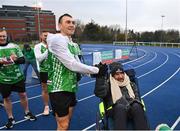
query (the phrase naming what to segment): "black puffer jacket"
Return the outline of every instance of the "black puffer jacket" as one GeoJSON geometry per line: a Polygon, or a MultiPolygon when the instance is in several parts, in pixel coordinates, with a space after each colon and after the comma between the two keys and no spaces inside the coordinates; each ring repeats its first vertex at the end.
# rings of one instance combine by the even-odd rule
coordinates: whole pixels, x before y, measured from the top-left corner
{"type": "MultiPolygon", "coordinates": [[[[97,78],[99,77],[96,78],[95,88],[94,92],[97,97],[101,98],[104,102],[106,108],[111,107],[109,106],[113,106],[112,96],[111,93],[110,82],[108,78],[106,77],[97,78]]],[[[138,88],[134,82],[132,82],[130,83],[132,88],[135,95],[135,99],[130,98],[129,93],[128,95],[128,91],[126,87],[120,87],[122,94],[123,95],[121,99],[116,102],[124,105],[127,106],[128,106],[132,103],[135,102],[141,103],[140,100],[139,92],[138,88]]]]}

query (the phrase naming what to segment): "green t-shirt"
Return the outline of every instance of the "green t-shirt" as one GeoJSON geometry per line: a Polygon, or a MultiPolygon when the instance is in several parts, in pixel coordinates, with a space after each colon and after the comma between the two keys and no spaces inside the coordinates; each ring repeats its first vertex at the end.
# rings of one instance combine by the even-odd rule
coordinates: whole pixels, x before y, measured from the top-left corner
{"type": "MultiPolygon", "coordinates": [[[[0,83],[7,84],[13,84],[18,82],[22,80],[23,78],[24,80],[24,77],[19,64],[11,63],[13,64],[4,65],[0,66],[0,83]]],[[[21,49],[16,45],[12,43],[7,44],[9,45],[4,46],[0,46],[0,59],[10,59],[10,55],[13,54],[14,54],[18,57],[22,57],[23,55],[21,49]]]]}

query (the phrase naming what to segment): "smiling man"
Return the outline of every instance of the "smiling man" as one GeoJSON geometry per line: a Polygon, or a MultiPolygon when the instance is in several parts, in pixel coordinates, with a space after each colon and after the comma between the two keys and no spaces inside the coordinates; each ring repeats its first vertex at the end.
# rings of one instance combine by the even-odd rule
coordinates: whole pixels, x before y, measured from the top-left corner
{"type": "Polygon", "coordinates": [[[20,99],[21,104],[24,109],[25,113],[24,118],[28,119],[32,121],[36,120],[36,117],[29,111],[27,95],[26,96],[25,88],[24,77],[22,72],[20,68],[20,64],[23,64],[25,60],[21,50],[20,50],[19,46],[13,43],[9,43],[7,40],[7,32],[4,30],[0,28],[0,92],[2,95],[4,101],[4,105],[6,112],[8,116],[8,121],[5,127],[9,129],[10,128],[12,128],[14,123],[15,123],[15,120],[13,116],[12,107],[12,103],[10,97],[11,92],[13,91],[18,92],[20,99]]]}
{"type": "Polygon", "coordinates": [[[81,63],[78,57],[79,53],[80,55],[80,50],[78,45],[77,44],[73,42],[71,37],[74,33],[75,29],[75,23],[71,15],[68,14],[64,14],[59,18],[59,22],[58,26],[61,32],[62,33],[54,34],[48,34],[47,41],[49,50],[51,53],[51,64],[52,72],[50,78],[52,82],[48,88],[50,101],[52,106],[52,109],[56,118],[57,124],[57,130],[67,130],[69,126],[70,120],[72,116],[73,109],[77,102],[76,99],[76,94],[78,87],[77,73],[90,74],[97,74],[99,70],[97,67],[89,66],[81,63]]]}
{"type": "MultiPolygon", "coordinates": [[[[96,78],[96,81],[95,88],[94,92],[97,97],[101,98],[106,106],[106,115],[111,118],[112,118],[113,122],[113,129],[116,130],[127,130],[128,128],[128,121],[131,120],[133,124],[133,129],[138,130],[149,130],[149,127],[145,112],[143,108],[143,104],[141,103],[141,99],[139,93],[139,89],[136,84],[133,80],[130,80],[130,72],[126,71],[124,71],[122,64],[117,62],[114,62],[109,65],[110,69],[110,75],[109,73],[107,78],[106,74],[102,75],[101,76],[96,78]]],[[[101,71],[103,67],[104,68],[102,64],[99,68],[101,71]]]]}

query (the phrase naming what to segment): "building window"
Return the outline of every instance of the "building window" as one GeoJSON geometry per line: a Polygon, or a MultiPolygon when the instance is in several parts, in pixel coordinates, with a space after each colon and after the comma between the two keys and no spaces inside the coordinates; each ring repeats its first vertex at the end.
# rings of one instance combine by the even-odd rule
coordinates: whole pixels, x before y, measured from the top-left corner
{"type": "Polygon", "coordinates": [[[8,13],[7,15],[11,17],[17,17],[17,14],[15,13],[8,13]]]}

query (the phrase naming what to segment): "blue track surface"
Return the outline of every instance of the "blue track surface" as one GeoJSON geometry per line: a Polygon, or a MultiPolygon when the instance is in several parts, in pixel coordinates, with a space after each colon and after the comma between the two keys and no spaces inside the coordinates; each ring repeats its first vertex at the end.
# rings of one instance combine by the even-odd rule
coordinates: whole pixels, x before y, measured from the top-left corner
{"type": "MultiPolygon", "coordinates": [[[[142,47],[138,47],[138,58],[132,60],[124,63],[124,67],[125,65],[132,66],[136,70],[140,88],[140,92],[143,99],[144,99],[147,111],[147,114],[151,129],[155,129],[156,126],[161,123],[165,123],[177,130],[180,130],[180,71],[180,49],[176,48],[142,47]]],[[[50,115],[46,117],[42,116],[43,106],[41,95],[41,87],[37,80],[29,78],[29,82],[33,82],[31,84],[27,84],[27,92],[29,100],[29,106],[31,111],[38,116],[37,121],[31,122],[23,119],[24,114],[19,102],[19,98],[16,93],[12,93],[11,97],[13,101],[13,110],[16,123],[13,129],[16,130],[56,130],[56,123],[54,117],[50,115]]],[[[78,101],[79,101],[74,111],[73,117],[71,122],[70,129],[82,130],[87,129],[95,129],[96,113],[98,110],[98,106],[99,98],[95,97],[93,93],[95,80],[88,77],[84,77],[80,82],[79,90],[77,94],[78,101]]],[[[83,50],[85,57],[85,62],[91,65],[92,61],[91,53],[94,51],[100,51],[117,49],[126,48],[132,48],[130,47],[122,46],[100,45],[96,45],[86,44],[81,47],[83,50]]],[[[7,121],[7,117],[4,108],[0,107],[0,129],[4,129],[4,125],[7,121]]]]}

